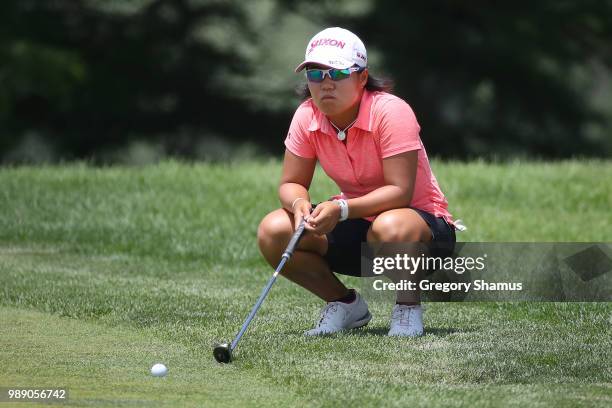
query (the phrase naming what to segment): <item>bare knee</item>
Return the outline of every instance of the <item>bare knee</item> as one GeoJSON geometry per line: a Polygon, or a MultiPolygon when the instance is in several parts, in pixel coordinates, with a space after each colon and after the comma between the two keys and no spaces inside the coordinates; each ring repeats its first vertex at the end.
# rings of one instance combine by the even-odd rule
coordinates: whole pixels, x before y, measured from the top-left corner
{"type": "Polygon", "coordinates": [[[388,214],[382,213],[373,223],[367,238],[371,241],[380,242],[418,242],[427,240],[423,235],[422,226],[418,224],[413,223],[406,219],[395,214],[388,214]]]}
{"type": "Polygon", "coordinates": [[[292,229],[291,222],[287,214],[284,210],[277,210],[270,213],[263,218],[259,225],[257,233],[258,244],[261,251],[266,257],[275,256],[278,251],[278,257],[289,240],[292,233],[292,229]]]}

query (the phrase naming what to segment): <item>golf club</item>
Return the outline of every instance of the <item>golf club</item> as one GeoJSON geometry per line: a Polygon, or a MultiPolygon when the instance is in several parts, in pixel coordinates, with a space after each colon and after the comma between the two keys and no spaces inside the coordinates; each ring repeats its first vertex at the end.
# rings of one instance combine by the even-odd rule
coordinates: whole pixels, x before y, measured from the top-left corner
{"type": "Polygon", "coordinates": [[[303,234],[305,226],[304,223],[304,218],[300,223],[283,254],[282,255],[281,260],[274,273],[263,290],[259,298],[241,328],[239,332],[231,344],[225,343],[218,344],[213,351],[214,358],[220,363],[229,363],[232,359],[232,353],[260,307],[275,281],[278,275],[292,255],[299,241],[303,234]]]}

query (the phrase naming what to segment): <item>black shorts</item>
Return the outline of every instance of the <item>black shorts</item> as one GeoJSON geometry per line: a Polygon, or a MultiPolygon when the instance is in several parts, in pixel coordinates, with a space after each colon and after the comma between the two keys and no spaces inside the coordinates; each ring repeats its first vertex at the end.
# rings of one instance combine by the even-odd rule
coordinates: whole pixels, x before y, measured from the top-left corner
{"type": "MultiPolygon", "coordinates": [[[[332,271],[340,274],[352,276],[361,276],[361,249],[362,243],[367,242],[367,233],[372,222],[362,218],[358,219],[350,219],[338,223],[332,232],[326,234],[328,242],[328,251],[323,257],[328,263],[332,271]]],[[[431,229],[432,237],[432,248],[435,248],[431,256],[449,256],[453,251],[456,240],[454,227],[441,217],[437,217],[425,211],[416,208],[412,208],[421,216],[431,229]]]]}

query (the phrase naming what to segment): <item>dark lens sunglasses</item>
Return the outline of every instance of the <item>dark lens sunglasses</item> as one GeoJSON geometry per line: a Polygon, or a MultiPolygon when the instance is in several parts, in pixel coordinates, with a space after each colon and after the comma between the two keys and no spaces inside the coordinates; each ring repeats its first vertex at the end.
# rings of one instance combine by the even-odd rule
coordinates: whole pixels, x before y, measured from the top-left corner
{"type": "Polygon", "coordinates": [[[345,69],[337,69],[333,68],[329,69],[306,69],[306,77],[309,82],[319,83],[323,81],[326,75],[333,81],[339,81],[347,78],[354,72],[360,72],[365,68],[357,67],[352,67],[345,69]]]}

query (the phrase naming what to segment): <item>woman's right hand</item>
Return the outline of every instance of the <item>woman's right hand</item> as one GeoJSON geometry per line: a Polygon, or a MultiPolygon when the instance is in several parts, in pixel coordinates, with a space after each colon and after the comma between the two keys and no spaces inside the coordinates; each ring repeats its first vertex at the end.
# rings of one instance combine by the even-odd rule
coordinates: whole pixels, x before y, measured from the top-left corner
{"type": "Polygon", "coordinates": [[[299,225],[303,217],[306,221],[310,217],[311,209],[312,211],[312,206],[309,200],[304,199],[300,199],[296,201],[295,200],[293,208],[294,221],[295,229],[299,225]]]}

